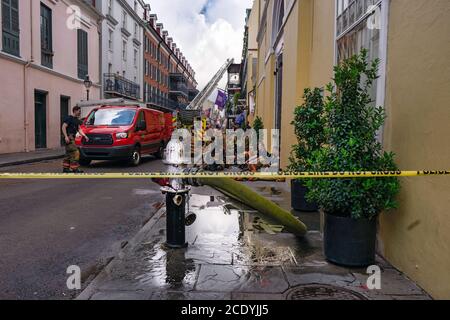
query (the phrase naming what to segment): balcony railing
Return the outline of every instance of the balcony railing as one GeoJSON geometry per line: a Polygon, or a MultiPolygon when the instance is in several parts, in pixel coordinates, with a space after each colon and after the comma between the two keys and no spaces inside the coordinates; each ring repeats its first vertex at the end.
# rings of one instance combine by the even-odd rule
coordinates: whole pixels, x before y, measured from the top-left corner
{"type": "Polygon", "coordinates": [[[160,95],[153,94],[146,94],[145,101],[147,103],[160,108],[167,109],[174,111],[178,108],[183,109],[187,106],[186,105],[172,100],[164,97],[160,95]]]}
{"type": "Polygon", "coordinates": [[[200,92],[196,89],[189,89],[189,101],[192,101],[196,98],[199,93],[200,92]]]}
{"type": "Polygon", "coordinates": [[[119,96],[137,100],[141,99],[140,98],[140,86],[137,84],[117,74],[104,74],[104,93],[115,96],[119,96]]]}
{"type": "Polygon", "coordinates": [[[180,93],[188,97],[189,93],[188,88],[185,77],[181,74],[174,73],[170,74],[169,89],[171,93],[180,93]]]}

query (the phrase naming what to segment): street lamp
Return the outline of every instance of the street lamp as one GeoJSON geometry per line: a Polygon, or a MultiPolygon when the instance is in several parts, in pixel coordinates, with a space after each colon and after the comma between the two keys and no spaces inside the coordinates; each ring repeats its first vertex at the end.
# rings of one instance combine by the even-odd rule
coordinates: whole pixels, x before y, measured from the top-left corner
{"type": "Polygon", "coordinates": [[[86,89],[87,93],[87,101],[89,101],[89,97],[90,89],[91,88],[93,83],[92,82],[90,79],[89,75],[86,75],[86,77],[84,81],[84,85],[86,89]]]}

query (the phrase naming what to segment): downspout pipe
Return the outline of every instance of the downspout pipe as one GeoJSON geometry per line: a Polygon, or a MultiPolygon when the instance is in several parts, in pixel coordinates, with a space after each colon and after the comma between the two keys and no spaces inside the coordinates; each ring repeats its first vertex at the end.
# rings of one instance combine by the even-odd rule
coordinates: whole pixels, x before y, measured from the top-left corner
{"type": "MultiPolygon", "coordinates": [[[[158,52],[157,56],[158,60],[158,71],[160,75],[159,79],[157,79],[158,84],[158,88],[159,98],[161,98],[161,89],[160,85],[161,75],[161,54],[162,56],[161,50],[161,46],[162,40],[159,40],[158,45],[158,52]]],[[[162,102],[162,99],[161,100],[162,102]]]]}
{"type": "Polygon", "coordinates": [[[103,68],[103,54],[102,56],[103,48],[103,21],[104,20],[100,19],[97,22],[97,26],[99,38],[99,60],[98,71],[99,77],[100,91],[99,96],[100,98],[104,98],[103,76],[102,72],[103,68]]]}
{"type": "Polygon", "coordinates": [[[34,43],[33,39],[34,39],[33,25],[34,21],[33,16],[33,0],[30,0],[29,3],[30,9],[29,13],[30,27],[30,42],[31,46],[30,51],[30,58],[24,66],[23,75],[23,99],[24,105],[23,103],[24,123],[24,151],[29,153],[28,134],[28,128],[29,122],[28,124],[27,105],[27,93],[28,89],[27,80],[27,70],[34,62],[34,43]]]}

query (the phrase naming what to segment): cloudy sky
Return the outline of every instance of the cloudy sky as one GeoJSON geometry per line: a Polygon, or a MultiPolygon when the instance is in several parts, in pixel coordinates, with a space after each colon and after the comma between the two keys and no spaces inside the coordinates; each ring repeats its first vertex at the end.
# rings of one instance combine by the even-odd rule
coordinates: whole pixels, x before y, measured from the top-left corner
{"type": "Polygon", "coordinates": [[[164,23],[164,27],[180,48],[196,72],[196,76],[200,90],[204,86],[225,62],[227,58],[234,58],[239,63],[241,59],[246,9],[251,7],[254,0],[144,0],[151,5],[152,13],[158,14],[158,22],[164,23]]]}

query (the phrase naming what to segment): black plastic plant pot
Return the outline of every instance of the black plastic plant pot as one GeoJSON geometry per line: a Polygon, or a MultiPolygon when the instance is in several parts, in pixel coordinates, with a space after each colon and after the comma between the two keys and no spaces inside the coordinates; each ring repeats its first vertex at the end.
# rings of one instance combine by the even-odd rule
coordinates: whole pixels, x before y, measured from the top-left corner
{"type": "Polygon", "coordinates": [[[324,253],[327,260],[332,263],[343,266],[354,267],[365,267],[375,264],[376,244],[377,219],[354,219],[347,217],[341,217],[325,213],[324,238],[324,253]]]}
{"type": "Polygon", "coordinates": [[[308,191],[308,187],[304,186],[301,180],[292,180],[291,185],[291,206],[294,210],[304,212],[315,212],[319,210],[319,206],[315,203],[311,203],[306,200],[306,195],[308,191]]]}

